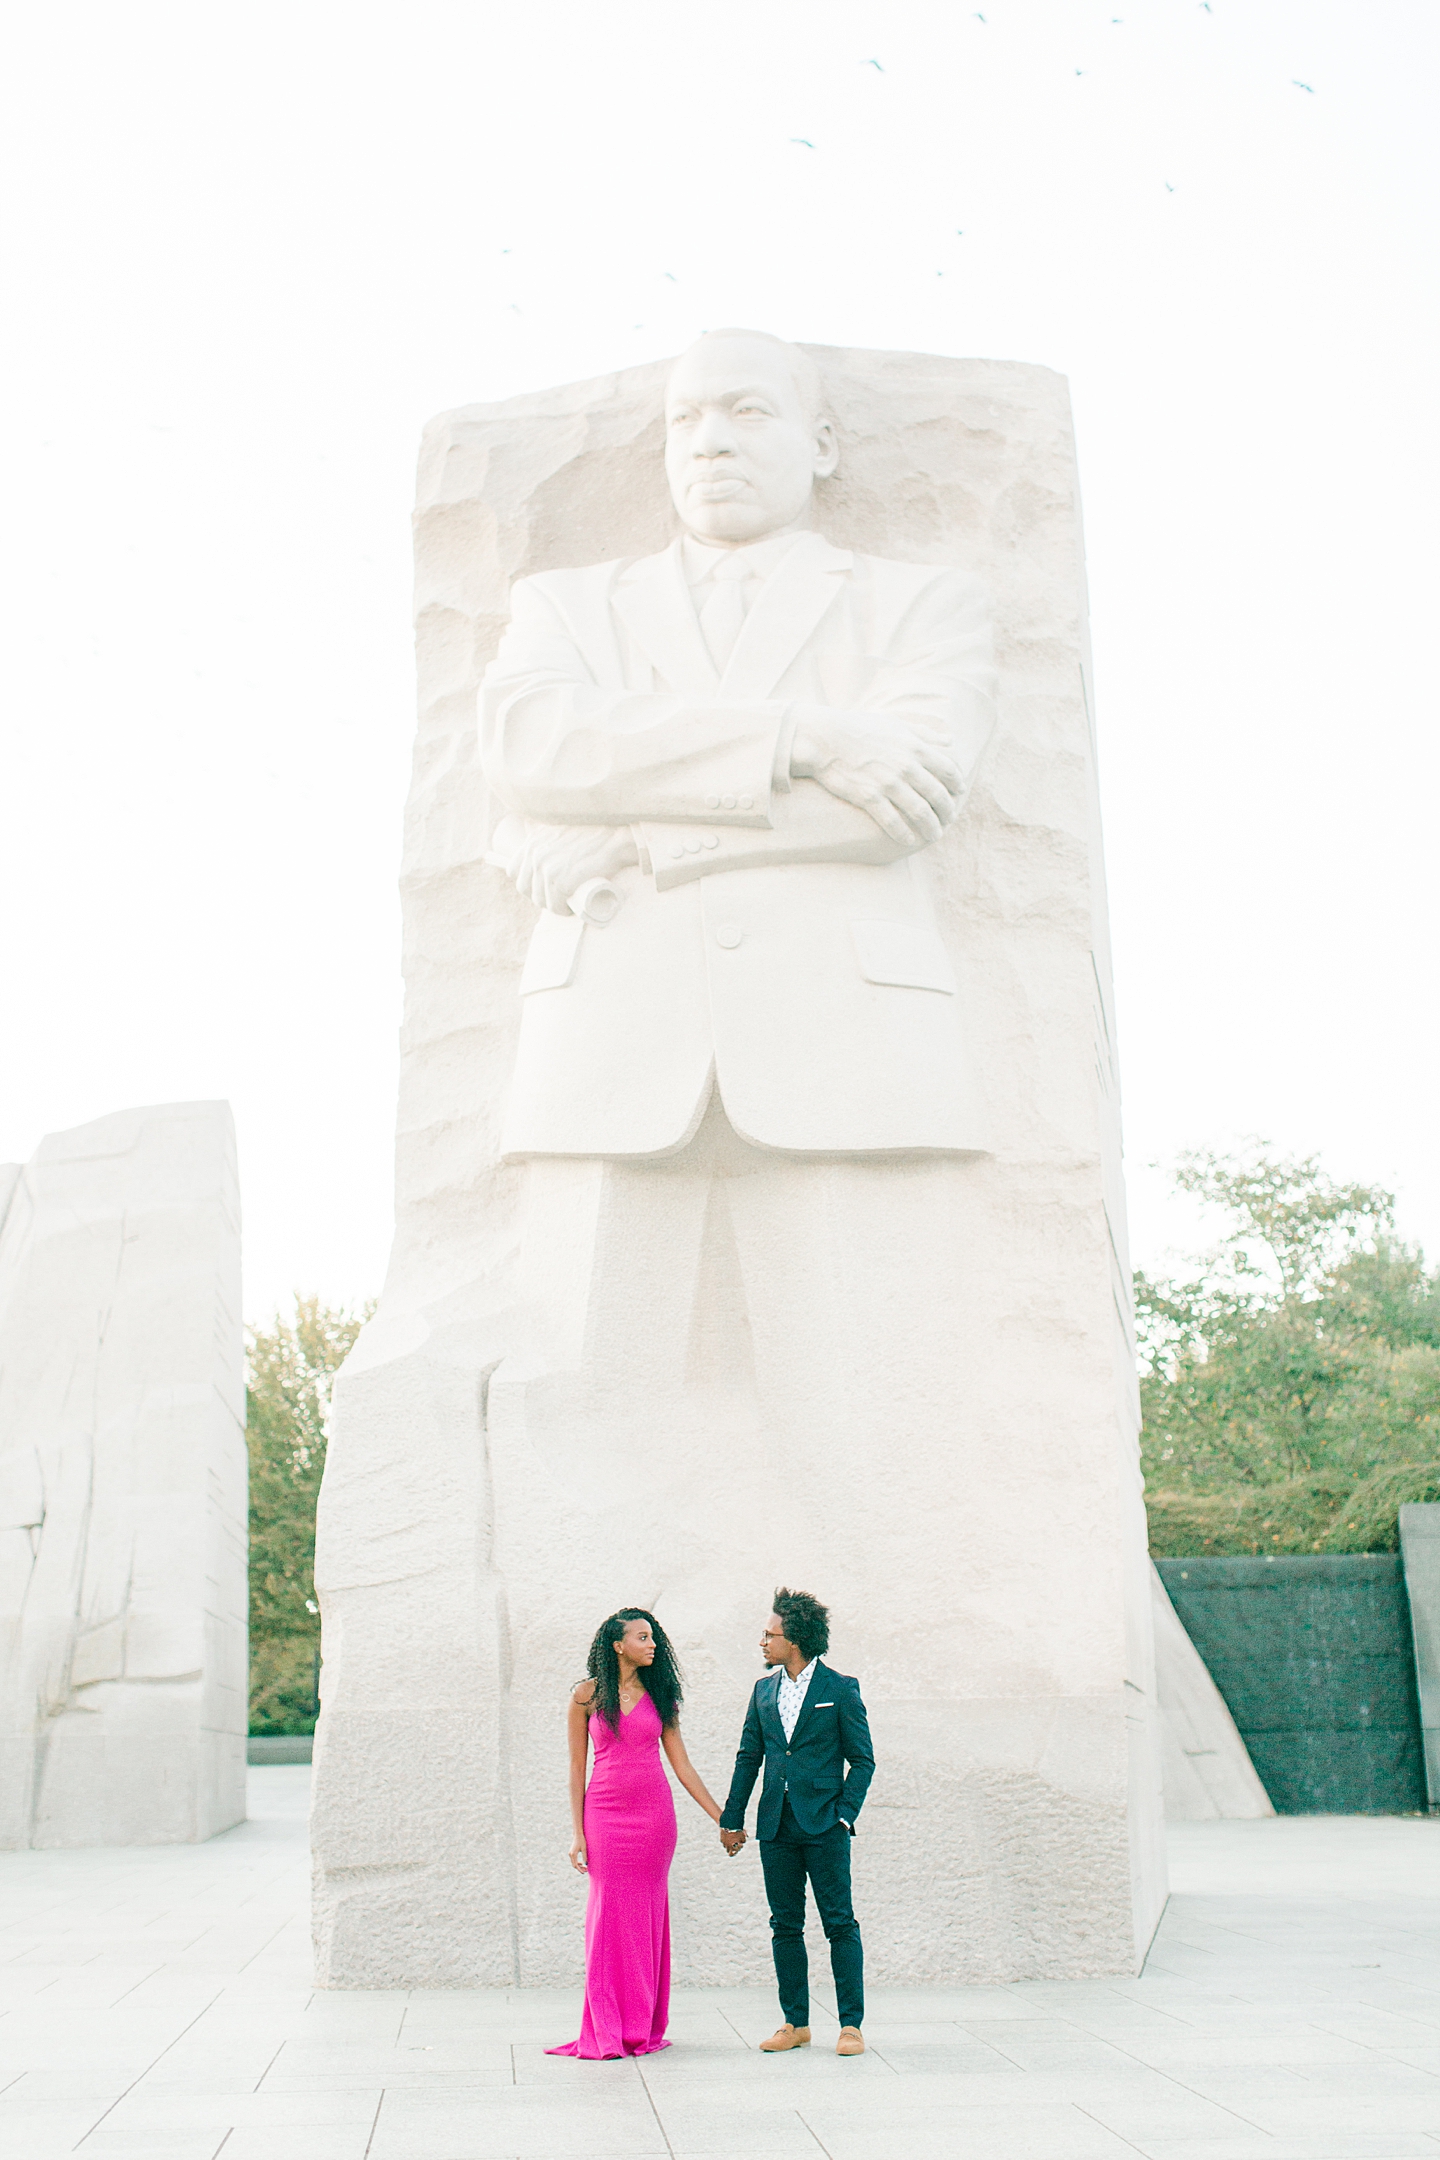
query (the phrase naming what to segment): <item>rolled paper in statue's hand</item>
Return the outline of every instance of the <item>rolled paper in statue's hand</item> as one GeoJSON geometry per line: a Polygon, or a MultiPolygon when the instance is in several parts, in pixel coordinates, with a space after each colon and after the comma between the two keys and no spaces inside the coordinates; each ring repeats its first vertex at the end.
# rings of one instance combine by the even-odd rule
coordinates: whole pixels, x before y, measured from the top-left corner
{"type": "MultiPolygon", "coordinates": [[[[623,896],[608,879],[597,877],[584,881],[569,898],[566,905],[571,913],[598,927],[604,927],[614,920],[622,904],[623,896]]],[[[483,858],[486,865],[508,873],[509,857],[491,849],[483,858]]]]}
{"type": "Polygon", "coordinates": [[[597,877],[586,881],[569,897],[568,906],[573,914],[598,927],[606,926],[614,920],[622,903],[622,895],[608,879],[597,877]]]}

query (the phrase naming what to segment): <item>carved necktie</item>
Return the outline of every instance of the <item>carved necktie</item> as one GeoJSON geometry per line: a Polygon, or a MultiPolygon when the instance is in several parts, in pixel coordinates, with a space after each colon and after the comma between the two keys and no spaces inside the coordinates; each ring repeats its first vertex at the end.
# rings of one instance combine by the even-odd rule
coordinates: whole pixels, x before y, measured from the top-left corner
{"type": "Polygon", "coordinates": [[[751,571],[742,554],[724,558],[711,573],[712,590],[699,613],[701,630],[718,673],[723,674],[733,651],[745,619],[746,607],[743,586],[751,571]]]}

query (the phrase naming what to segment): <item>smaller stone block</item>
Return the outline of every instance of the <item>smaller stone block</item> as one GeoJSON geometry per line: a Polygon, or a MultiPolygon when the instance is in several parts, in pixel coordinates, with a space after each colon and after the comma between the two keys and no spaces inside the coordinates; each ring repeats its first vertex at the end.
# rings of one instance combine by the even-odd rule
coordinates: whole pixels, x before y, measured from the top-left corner
{"type": "Polygon", "coordinates": [[[46,1139],[29,1165],[0,1172],[0,1848],[148,1844],[202,1840],[244,1818],[246,1718],[246,1468],[238,1200],[233,1125],[227,1104],[199,1103],[127,1111],[46,1139]]]}
{"type": "Polygon", "coordinates": [[[1399,1509],[1400,1548],[1409,1603],[1420,1709],[1428,1805],[1440,1809],[1440,1503],[1408,1503],[1399,1509]]]}
{"type": "Polygon", "coordinates": [[[1157,1694],[1166,1821],[1249,1819],[1273,1816],[1275,1812],[1227,1706],[1173,1606],[1161,1578],[1152,1565],[1157,1694]]]}

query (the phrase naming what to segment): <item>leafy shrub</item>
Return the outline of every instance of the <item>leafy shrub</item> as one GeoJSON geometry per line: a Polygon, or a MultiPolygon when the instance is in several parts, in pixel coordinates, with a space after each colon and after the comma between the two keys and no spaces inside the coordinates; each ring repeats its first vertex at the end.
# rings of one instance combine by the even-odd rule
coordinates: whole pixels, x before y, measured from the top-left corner
{"type": "Polygon", "coordinates": [[[1225,1216],[1226,1232],[1184,1280],[1136,1278],[1137,1317],[1142,1337],[1142,1447],[1153,1552],[1170,1556],[1394,1550],[1400,1504],[1440,1498],[1440,1275],[1427,1273],[1421,1253],[1394,1238],[1393,1196],[1377,1187],[1336,1185],[1312,1158],[1278,1159],[1257,1142],[1240,1158],[1198,1152],[1181,1159],[1176,1181],[1225,1216]]]}
{"type": "Polygon", "coordinates": [[[297,1298],[293,1321],[276,1318],[271,1328],[249,1330],[247,1437],[250,1472],[250,1730],[257,1734],[309,1733],[316,1721],[320,1624],[313,1579],[315,1510],[324,1465],[332,1382],[373,1307],[356,1314],[322,1305],[317,1298],[297,1298]]]}

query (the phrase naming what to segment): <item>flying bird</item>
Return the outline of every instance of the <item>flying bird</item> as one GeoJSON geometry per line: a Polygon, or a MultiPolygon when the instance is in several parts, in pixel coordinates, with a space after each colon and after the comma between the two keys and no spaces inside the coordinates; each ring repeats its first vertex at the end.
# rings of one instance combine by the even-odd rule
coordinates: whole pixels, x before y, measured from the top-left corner
{"type": "Polygon", "coordinates": [[[973,18],[984,24],[988,21],[985,15],[976,11],[973,18]]]}
{"type": "Polygon", "coordinates": [[[1167,192],[1175,192],[1173,185],[1167,181],[1163,183],[1167,192]]]}
{"type": "Polygon", "coordinates": [[[1294,87],[1298,87],[1309,94],[1314,94],[1313,87],[1307,83],[1295,78],[1291,78],[1294,87]]]}
{"type": "Polygon", "coordinates": [[[672,273],[666,272],[661,274],[671,282],[680,282],[672,273]]]}
{"type": "Polygon", "coordinates": [[[884,68],[877,58],[871,57],[862,64],[868,64],[880,72],[885,72],[884,68]]]}

